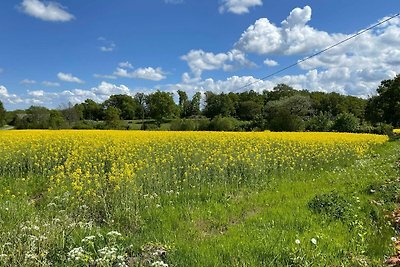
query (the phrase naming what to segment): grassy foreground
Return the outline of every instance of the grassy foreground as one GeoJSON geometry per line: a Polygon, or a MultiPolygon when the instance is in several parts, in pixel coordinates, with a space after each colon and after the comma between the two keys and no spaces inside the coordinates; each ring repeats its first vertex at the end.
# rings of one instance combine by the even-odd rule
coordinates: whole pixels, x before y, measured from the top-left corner
{"type": "Polygon", "coordinates": [[[393,210],[400,187],[390,179],[396,177],[398,171],[394,164],[398,158],[400,147],[398,142],[385,142],[385,138],[366,135],[242,133],[143,133],[101,132],[36,131],[1,133],[0,167],[0,266],[383,266],[385,259],[393,253],[392,243],[397,234],[385,218],[386,210],[393,210]]]}

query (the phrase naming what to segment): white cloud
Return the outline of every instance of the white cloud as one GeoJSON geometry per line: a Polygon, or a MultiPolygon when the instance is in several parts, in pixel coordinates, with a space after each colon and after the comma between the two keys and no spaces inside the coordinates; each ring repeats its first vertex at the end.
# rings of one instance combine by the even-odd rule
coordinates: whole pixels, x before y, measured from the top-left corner
{"type": "Polygon", "coordinates": [[[159,81],[167,78],[164,71],[159,67],[155,68],[155,69],[151,67],[143,68],[139,68],[135,70],[131,71],[129,71],[126,69],[118,67],[114,73],[114,75],[121,77],[127,78],[142,79],[155,81],[159,81]]]}
{"type": "Polygon", "coordinates": [[[28,95],[35,97],[43,97],[45,93],[43,90],[35,90],[33,91],[28,91],[28,95]]]}
{"type": "Polygon", "coordinates": [[[27,85],[32,85],[37,83],[35,80],[25,79],[19,82],[22,84],[27,85]]]}
{"type": "Polygon", "coordinates": [[[21,98],[14,94],[10,94],[5,86],[0,85],[0,100],[5,103],[11,104],[15,104],[23,102],[23,101],[21,98]]]}
{"type": "Polygon", "coordinates": [[[100,43],[101,41],[101,46],[99,46],[99,50],[103,52],[111,52],[115,50],[116,46],[115,42],[107,39],[108,38],[102,37],[98,37],[97,39],[100,43]]]}
{"type": "Polygon", "coordinates": [[[65,7],[60,4],[56,2],[46,2],[38,0],[23,0],[19,7],[21,11],[29,15],[40,19],[46,21],[56,21],[65,22],[74,19],[74,16],[66,11],[66,7],[65,7]]]}
{"type": "Polygon", "coordinates": [[[42,84],[43,85],[47,87],[59,87],[60,85],[61,84],[57,82],[43,81],[42,84]]]}
{"type": "Polygon", "coordinates": [[[69,73],[65,73],[59,72],[57,75],[57,76],[61,81],[74,83],[78,83],[82,84],[85,82],[83,81],[82,80],[78,78],[73,76],[73,75],[69,73]]]}
{"type": "Polygon", "coordinates": [[[266,54],[287,55],[305,54],[320,50],[346,37],[344,34],[332,34],[314,29],[306,24],[311,18],[312,10],[308,5],[303,8],[295,8],[285,20],[281,22],[281,26],[277,26],[272,23],[266,18],[259,19],[244,32],[235,46],[238,49],[248,53],[254,53],[262,55],[266,54]]]}
{"type": "Polygon", "coordinates": [[[106,75],[98,74],[94,74],[93,77],[103,79],[116,79],[118,78],[114,75],[106,75]]]}
{"type": "Polygon", "coordinates": [[[260,6],[263,4],[262,0],[222,0],[219,8],[219,12],[221,13],[228,12],[236,14],[240,14],[249,13],[249,9],[253,7],[260,6]]]}
{"type": "Polygon", "coordinates": [[[277,61],[269,59],[265,59],[263,63],[268,66],[271,67],[279,65],[277,61]]]}
{"type": "Polygon", "coordinates": [[[248,60],[243,52],[236,49],[234,49],[226,53],[222,53],[216,54],[209,52],[205,52],[202,50],[192,50],[187,54],[181,57],[181,59],[187,62],[191,70],[195,75],[196,77],[200,77],[204,70],[215,70],[222,69],[225,71],[231,71],[239,67],[247,66],[248,67],[254,66],[255,64],[248,60]]]}
{"type": "Polygon", "coordinates": [[[121,68],[128,68],[133,69],[133,68],[132,64],[127,61],[125,62],[121,62],[117,65],[121,68]]]}

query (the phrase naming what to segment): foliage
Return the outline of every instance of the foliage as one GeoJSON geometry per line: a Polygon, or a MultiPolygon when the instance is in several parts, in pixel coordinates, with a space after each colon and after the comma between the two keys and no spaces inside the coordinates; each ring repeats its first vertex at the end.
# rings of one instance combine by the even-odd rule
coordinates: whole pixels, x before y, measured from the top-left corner
{"type": "Polygon", "coordinates": [[[119,127],[120,125],[120,117],[121,111],[117,108],[113,106],[108,106],[106,110],[104,112],[104,119],[105,123],[108,128],[112,128],[114,129],[119,127]]]}
{"type": "Polygon", "coordinates": [[[319,114],[312,117],[311,117],[307,123],[306,129],[310,131],[325,132],[326,132],[330,131],[333,125],[333,121],[331,120],[331,116],[329,113],[325,113],[321,112],[319,114]]]}
{"type": "Polygon", "coordinates": [[[0,100],[0,127],[4,126],[6,122],[6,111],[4,107],[2,102],[0,100]]]}
{"type": "Polygon", "coordinates": [[[239,122],[235,119],[231,117],[226,117],[218,116],[211,120],[211,121],[209,125],[209,130],[214,131],[233,131],[239,126],[239,122]]]}
{"type": "Polygon", "coordinates": [[[111,95],[102,105],[107,112],[108,107],[113,107],[119,110],[121,119],[126,120],[130,120],[134,119],[136,114],[135,113],[137,110],[139,105],[134,98],[128,95],[111,95]]]}
{"type": "Polygon", "coordinates": [[[382,122],[386,123],[391,124],[396,127],[400,125],[400,75],[397,75],[396,77],[390,80],[383,80],[377,90],[378,95],[374,96],[368,100],[366,111],[367,118],[373,122],[382,122]]]}
{"type": "Polygon", "coordinates": [[[332,130],[340,132],[356,132],[359,126],[359,120],[353,115],[349,113],[342,113],[337,116],[332,126],[332,130]]]}
{"type": "Polygon", "coordinates": [[[158,91],[156,92],[151,94],[147,96],[146,101],[146,103],[150,117],[155,119],[158,125],[160,125],[162,121],[163,118],[172,118],[176,116],[178,112],[178,108],[175,103],[174,101],[171,93],[170,93],[158,91]]]}

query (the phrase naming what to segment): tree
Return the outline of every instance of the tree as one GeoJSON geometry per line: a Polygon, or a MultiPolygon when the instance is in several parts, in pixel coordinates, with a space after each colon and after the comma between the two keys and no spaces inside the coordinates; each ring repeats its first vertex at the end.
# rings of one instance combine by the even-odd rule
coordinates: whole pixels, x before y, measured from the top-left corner
{"type": "Polygon", "coordinates": [[[82,119],[83,119],[83,106],[78,104],[72,105],[72,103],[70,101],[67,106],[62,106],[61,108],[61,112],[63,115],[65,120],[68,124],[70,126],[74,123],[82,119]]]}
{"type": "Polygon", "coordinates": [[[382,81],[380,85],[377,89],[377,95],[369,99],[367,104],[366,113],[367,118],[371,121],[375,123],[382,122],[391,124],[395,127],[400,127],[400,74],[394,78],[390,80],[386,80],[382,81]]]}
{"type": "Polygon", "coordinates": [[[155,119],[159,127],[164,117],[165,118],[170,118],[174,117],[179,113],[179,109],[176,105],[173,99],[173,94],[166,92],[157,91],[147,96],[146,101],[147,106],[149,114],[151,118],[155,119]]]}
{"type": "Polygon", "coordinates": [[[2,102],[0,100],[0,127],[4,126],[5,125],[6,115],[6,110],[5,110],[2,102]]]}
{"type": "Polygon", "coordinates": [[[239,102],[238,109],[237,107],[236,113],[237,117],[242,120],[253,120],[262,113],[262,105],[254,101],[250,100],[247,101],[239,102]]]}
{"type": "Polygon", "coordinates": [[[126,120],[130,120],[134,119],[135,115],[135,111],[137,110],[138,103],[136,102],[134,98],[128,95],[111,95],[110,98],[103,103],[104,108],[106,109],[111,106],[119,109],[121,113],[120,115],[122,119],[126,120]]]}
{"type": "Polygon", "coordinates": [[[277,131],[301,131],[305,129],[305,121],[312,112],[311,107],[311,100],[309,97],[300,95],[294,95],[290,97],[268,102],[265,108],[265,114],[270,130],[277,131]]]}
{"type": "Polygon", "coordinates": [[[83,118],[86,120],[102,120],[103,118],[103,113],[101,105],[90,99],[86,99],[81,105],[83,106],[83,118]]]}
{"type": "Polygon", "coordinates": [[[218,95],[208,91],[208,92],[205,93],[206,97],[206,105],[204,111],[204,115],[208,117],[209,118],[213,118],[219,115],[223,117],[229,117],[234,115],[235,111],[235,104],[232,97],[226,94],[222,93],[218,95]]]}
{"type": "Polygon", "coordinates": [[[121,111],[113,106],[108,106],[104,113],[104,119],[105,123],[108,128],[115,129],[119,127],[120,125],[120,117],[121,111]]]}
{"type": "Polygon", "coordinates": [[[62,114],[59,110],[50,110],[49,119],[49,127],[52,129],[58,129],[62,128],[62,127],[65,122],[64,118],[62,114]]]}
{"type": "Polygon", "coordinates": [[[142,128],[146,127],[145,126],[144,122],[146,111],[146,95],[143,93],[136,93],[134,97],[134,98],[138,105],[137,106],[136,114],[140,114],[140,118],[142,119],[142,128]]]}
{"type": "Polygon", "coordinates": [[[200,114],[200,110],[201,94],[202,93],[198,92],[193,95],[190,105],[190,115],[188,116],[195,116],[200,114]]]}
{"type": "Polygon", "coordinates": [[[189,100],[186,92],[179,90],[178,89],[179,103],[180,113],[180,117],[183,118],[190,116],[190,112],[191,104],[189,100]]]}

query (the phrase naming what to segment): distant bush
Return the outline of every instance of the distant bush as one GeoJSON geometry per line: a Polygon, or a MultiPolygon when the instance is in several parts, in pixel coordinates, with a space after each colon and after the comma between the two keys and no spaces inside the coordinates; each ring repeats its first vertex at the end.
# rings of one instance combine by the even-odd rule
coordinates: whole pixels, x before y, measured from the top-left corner
{"type": "Polygon", "coordinates": [[[306,129],[310,131],[321,132],[326,132],[330,131],[333,125],[333,121],[331,119],[329,114],[320,112],[322,113],[315,116],[314,116],[307,122],[306,129]]]}
{"type": "Polygon", "coordinates": [[[176,120],[172,121],[170,126],[170,130],[175,131],[194,131],[198,129],[197,123],[193,120],[189,119],[179,119],[181,120],[176,120]]]}
{"type": "Polygon", "coordinates": [[[87,129],[93,129],[95,128],[95,124],[91,122],[87,121],[80,121],[76,122],[73,126],[72,129],[80,129],[78,130],[87,129]]]}
{"type": "Polygon", "coordinates": [[[332,130],[339,132],[357,132],[359,127],[359,119],[352,114],[348,113],[340,113],[336,118],[332,127],[332,130]]]}
{"type": "Polygon", "coordinates": [[[239,125],[239,121],[234,118],[230,117],[223,117],[217,116],[210,122],[209,126],[209,130],[214,131],[232,131],[236,130],[239,125]]]}

